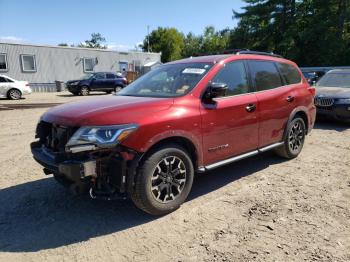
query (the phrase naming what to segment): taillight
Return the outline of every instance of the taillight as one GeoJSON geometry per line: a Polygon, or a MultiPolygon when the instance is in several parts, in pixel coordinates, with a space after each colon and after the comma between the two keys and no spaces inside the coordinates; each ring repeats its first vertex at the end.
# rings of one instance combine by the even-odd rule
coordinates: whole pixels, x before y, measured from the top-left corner
{"type": "Polygon", "coordinates": [[[26,83],[25,86],[30,86],[29,83],[26,83]]]}
{"type": "Polygon", "coordinates": [[[128,82],[126,78],[124,78],[123,81],[124,84],[128,84],[128,82]]]}
{"type": "Polygon", "coordinates": [[[316,93],[316,88],[313,86],[309,86],[308,89],[310,93],[311,93],[314,98],[316,93]]]}

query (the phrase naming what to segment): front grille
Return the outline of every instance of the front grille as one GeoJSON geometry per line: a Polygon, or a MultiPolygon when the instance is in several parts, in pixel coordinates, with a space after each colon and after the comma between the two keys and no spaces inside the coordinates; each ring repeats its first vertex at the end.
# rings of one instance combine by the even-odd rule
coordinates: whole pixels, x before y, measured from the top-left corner
{"type": "Polygon", "coordinates": [[[67,127],[49,123],[42,121],[38,124],[37,129],[37,136],[40,140],[42,144],[43,144],[48,148],[55,152],[61,152],[65,150],[65,146],[66,144],[77,129],[78,128],[67,127]]]}
{"type": "Polygon", "coordinates": [[[334,99],[332,98],[319,97],[315,97],[314,102],[315,106],[320,107],[331,107],[334,103],[334,99]]]}

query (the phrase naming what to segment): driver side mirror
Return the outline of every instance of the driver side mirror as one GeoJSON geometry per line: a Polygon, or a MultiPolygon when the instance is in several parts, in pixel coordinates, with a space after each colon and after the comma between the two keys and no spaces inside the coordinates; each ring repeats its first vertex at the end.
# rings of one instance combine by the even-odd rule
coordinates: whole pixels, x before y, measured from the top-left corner
{"type": "Polygon", "coordinates": [[[227,92],[228,87],[226,83],[211,83],[208,87],[208,88],[205,95],[205,99],[209,100],[213,99],[217,97],[221,97],[226,95],[226,90],[227,92]]]}

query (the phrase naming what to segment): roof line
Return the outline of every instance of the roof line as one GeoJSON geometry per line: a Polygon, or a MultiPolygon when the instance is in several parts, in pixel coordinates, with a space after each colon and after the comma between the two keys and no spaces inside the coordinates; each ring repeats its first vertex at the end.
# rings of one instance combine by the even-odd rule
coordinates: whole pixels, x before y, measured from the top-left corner
{"type": "Polygon", "coordinates": [[[92,51],[111,52],[123,54],[131,53],[150,54],[162,54],[160,53],[149,52],[133,51],[120,51],[108,49],[90,48],[79,47],[63,46],[44,45],[37,44],[23,43],[13,43],[0,40],[0,44],[13,45],[29,46],[38,47],[56,48],[61,49],[66,49],[85,50],[92,51]]]}

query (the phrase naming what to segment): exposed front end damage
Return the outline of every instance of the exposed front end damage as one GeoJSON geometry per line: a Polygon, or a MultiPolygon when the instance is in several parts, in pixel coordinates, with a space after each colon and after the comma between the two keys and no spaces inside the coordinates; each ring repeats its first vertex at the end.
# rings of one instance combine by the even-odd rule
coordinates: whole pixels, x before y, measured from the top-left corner
{"type": "Polygon", "coordinates": [[[56,180],[71,190],[74,194],[89,193],[92,198],[101,198],[106,199],[125,198],[127,194],[133,188],[134,178],[137,166],[141,158],[142,154],[135,151],[119,145],[108,148],[94,148],[94,150],[90,150],[74,152],[67,152],[66,146],[68,142],[73,135],[79,128],[61,126],[41,121],[38,125],[36,135],[37,141],[31,143],[31,149],[34,159],[44,167],[44,172],[46,175],[53,174],[56,180]]]}

